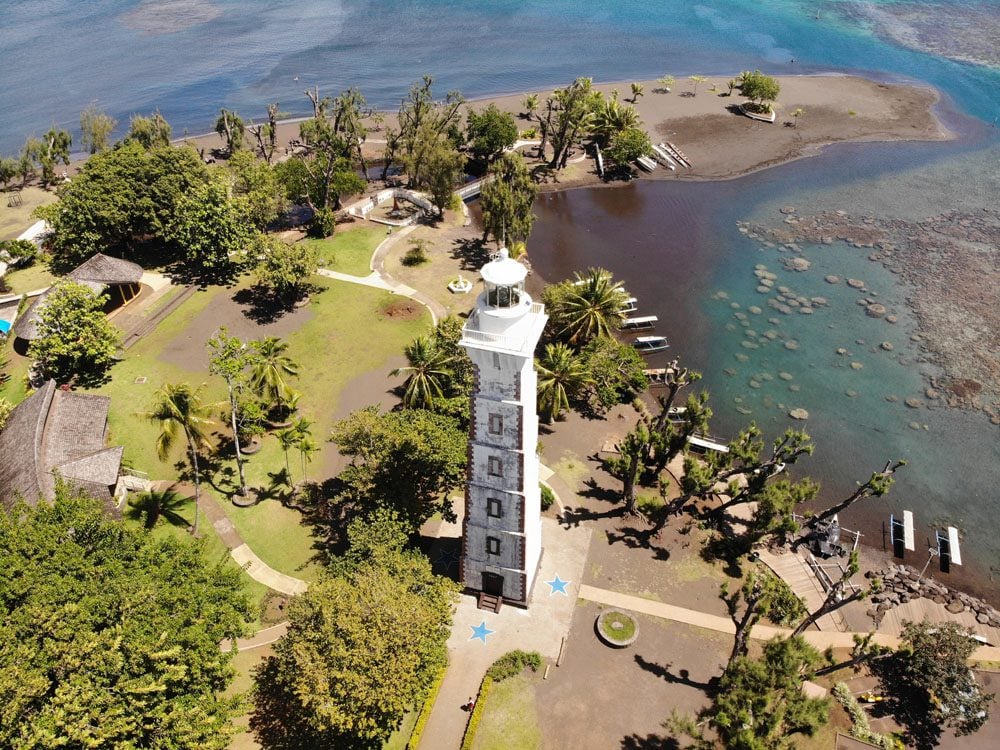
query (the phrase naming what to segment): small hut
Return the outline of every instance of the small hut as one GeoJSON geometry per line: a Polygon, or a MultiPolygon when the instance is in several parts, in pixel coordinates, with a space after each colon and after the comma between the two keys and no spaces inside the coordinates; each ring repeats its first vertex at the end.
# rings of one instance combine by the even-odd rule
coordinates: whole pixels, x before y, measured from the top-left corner
{"type": "MultiPolygon", "coordinates": [[[[126,304],[138,295],[143,269],[135,263],[97,253],[68,274],[66,278],[86,286],[99,295],[106,289],[114,289],[110,296],[108,311],[126,304]]],[[[38,324],[48,291],[37,297],[13,325],[12,332],[16,339],[23,340],[20,349],[26,349],[26,343],[38,337],[38,324]]]]}
{"type": "Polygon", "coordinates": [[[123,446],[106,447],[110,398],[59,389],[54,380],[50,380],[14,409],[0,435],[0,502],[9,509],[20,497],[32,507],[41,499],[52,499],[57,476],[104,502],[106,509],[113,514],[118,514],[119,481],[123,446]]]}

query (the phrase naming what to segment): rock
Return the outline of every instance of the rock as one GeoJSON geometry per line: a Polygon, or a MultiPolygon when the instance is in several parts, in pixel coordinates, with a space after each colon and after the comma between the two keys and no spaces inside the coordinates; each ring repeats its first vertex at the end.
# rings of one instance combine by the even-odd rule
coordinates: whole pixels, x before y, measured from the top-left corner
{"type": "Polygon", "coordinates": [[[800,256],[796,256],[791,258],[786,258],[784,261],[784,265],[786,269],[797,272],[803,272],[809,270],[811,263],[807,259],[800,256]]]}
{"type": "Polygon", "coordinates": [[[768,269],[767,268],[766,264],[759,263],[754,266],[755,270],[759,271],[768,269]]]}
{"type": "Polygon", "coordinates": [[[934,400],[940,398],[940,392],[932,387],[928,387],[925,391],[926,398],[934,400]]]}
{"type": "Polygon", "coordinates": [[[817,296],[810,298],[811,304],[818,306],[825,306],[829,304],[827,298],[820,296],[817,296]]]}
{"type": "Polygon", "coordinates": [[[920,408],[923,404],[922,400],[912,397],[905,399],[904,403],[908,407],[914,409],[920,408]]]}
{"type": "Polygon", "coordinates": [[[878,318],[882,317],[886,314],[886,310],[885,306],[879,303],[871,303],[866,308],[866,316],[874,318],[878,318]]]}
{"type": "Polygon", "coordinates": [[[731,302],[730,304],[730,308],[736,310],[740,309],[741,305],[737,302],[731,302]]]}
{"type": "Polygon", "coordinates": [[[861,370],[864,366],[861,362],[855,361],[850,362],[850,367],[854,370],[861,370]]]}
{"type": "Polygon", "coordinates": [[[857,391],[849,389],[845,391],[845,395],[846,395],[851,398],[855,398],[859,395],[857,391]]]}
{"type": "Polygon", "coordinates": [[[897,316],[895,315],[887,315],[885,318],[886,322],[892,324],[896,324],[898,320],[897,316]]]}
{"type": "Polygon", "coordinates": [[[783,304],[779,304],[777,308],[782,314],[787,315],[791,314],[792,308],[787,305],[783,304]]]}
{"type": "Polygon", "coordinates": [[[942,605],[946,604],[947,600],[944,596],[939,595],[935,595],[932,600],[936,604],[942,605]]]}
{"type": "Polygon", "coordinates": [[[738,412],[744,415],[748,415],[752,414],[752,410],[742,406],[739,406],[735,408],[738,412]]]}
{"type": "Polygon", "coordinates": [[[726,375],[730,376],[734,376],[738,373],[737,372],[734,368],[728,367],[723,369],[723,371],[726,375]]]}
{"type": "Polygon", "coordinates": [[[789,417],[798,420],[807,420],[809,417],[809,412],[802,408],[795,408],[788,412],[789,417]]]}
{"type": "Polygon", "coordinates": [[[800,386],[796,384],[791,384],[793,385],[789,385],[788,390],[792,392],[798,392],[801,390],[801,386],[800,386]]]}
{"type": "Polygon", "coordinates": [[[829,284],[839,284],[841,280],[839,276],[830,274],[824,277],[825,282],[829,284]]]}
{"type": "Polygon", "coordinates": [[[800,307],[799,309],[799,313],[802,314],[809,315],[814,313],[814,310],[810,307],[800,307]]]}
{"type": "Polygon", "coordinates": [[[782,380],[789,381],[793,380],[793,374],[783,371],[777,376],[782,380]]]}
{"type": "Polygon", "coordinates": [[[893,394],[888,394],[884,397],[886,401],[892,403],[898,402],[899,399],[897,395],[893,394]]]}
{"type": "Polygon", "coordinates": [[[780,319],[772,317],[768,319],[768,322],[772,325],[776,325],[774,326],[780,325],[780,319]]]}
{"type": "Polygon", "coordinates": [[[755,380],[751,380],[747,382],[749,387],[754,389],[758,389],[761,387],[760,383],[755,380]]]}
{"type": "Polygon", "coordinates": [[[921,429],[921,427],[920,423],[915,421],[911,421],[908,425],[910,429],[911,429],[916,431],[921,429]]]}
{"type": "Polygon", "coordinates": [[[788,205],[790,206],[785,206],[779,209],[780,213],[787,215],[792,214],[796,212],[796,207],[788,205]]]}
{"type": "Polygon", "coordinates": [[[848,278],[847,281],[848,286],[855,289],[862,289],[865,287],[865,283],[863,280],[848,278]]]}
{"type": "Polygon", "coordinates": [[[966,609],[965,604],[956,598],[957,599],[951,599],[946,606],[947,611],[954,614],[957,614],[962,612],[966,609]]]}
{"type": "Polygon", "coordinates": [[[756,287],[756,292],[763,294],[768,294],[771,292],[771,288],[762,284],[756,287]]]}
{"type": "Polygon", "coordinates": [[[887,341],[883,341],[880,345],[880,348],[885,351],[891,351],[895,348],[892,343],[887,341]]]}
{"type": "Polygon", "coordinates": [[[747,308],[748,312],[752,314],[758,315],[762,313],[762,308],[757,306],[753,305],[747,308]]]}
{"type": "Polygon", "coordinates": [[[849,353],[847,349],[842,347],[840,347],[836,350],[836,354],[837,354],[841,356],[847,356],[849,353]]]}
{"type": "Polygon", "coordinates": [[[989,615],[985,613],[981,613],[976,616],[976,621],[981,624],[988,624],[990,620],[989,615]]]}
{"type": "Polygon", "coordinates": [[[733,315],[734,318],[741,321],[748,319],[746,313],[740,312],[735,312],[733,315]]]}
{"type": "Polygon", "coordinates": [[[798,341],[794,339],[790,339],[784,342],[784,346],[787,350],[791,350],[793,351],[798,349],[799,347],[798,341]]]}
{"type": "Polygon", "coordinates": [[[866,340],[858,338],[860,339],[856,339],[855,342],[858,345],[864,345],[866,340]]]}

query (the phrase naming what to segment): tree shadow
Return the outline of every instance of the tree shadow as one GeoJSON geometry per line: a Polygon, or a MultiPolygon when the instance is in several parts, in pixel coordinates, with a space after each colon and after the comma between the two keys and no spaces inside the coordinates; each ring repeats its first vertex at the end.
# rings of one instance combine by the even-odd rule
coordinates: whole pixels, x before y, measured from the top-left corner
{"type": "Polygon", "coordinates": [[[584,507],[575,507],[567,506],[558,518],[560,524],[566,528],[577,527],[583,522],[596,520],[604,518],[620,517],[624,512],[624,508],[616,508],[606,511],[594,511],[584,507]]]}
{"type": "Polygon", "coordinates": [[[659,735],[651,734],[642,737],[637,734],[632,734],[623,738],[620,746],[622,750],[680,750],[681,746],[677,739],[670,737],[663,737],[659,735]]]}
{"type": "Polygon", "coordinates": [[[631,549],[643,549],[651,551],[655,560],[665,561],[670,559],[671,553],[669,549],[652,543],[661,536],[658,528],[652,524],[644,527],[632,526],[620,526],[617,532],[606,532],[609,545],[620,543],[631,549]]]}
{"type": "Polygon", "coordinates": [[[460,261],[461,270],[472,272],[476,272],[490,260],[490,249],[487,243],[480,239],[460,238],[452,242],[451,257],[460,261]]]}
{"type": "Polygon", "coordinates": [[[578,492],[578,496],[596,500],[610,504],[619,505],[622,501],[621,494],[614,490],[600,486],[592,476],[584,481],[585,490],[578,492]]]}
{"type": "Polygon", "coordinates": [[[872,717],[879,718],[890,716],[903,727],[905,743],[919,750],[929,750],[938,746],[943,732],[938,714],[927,690],[913,684],[905,675],[903,658],[895,654],[886,658],[873,660],[870,664],[870,672],[879,679],[881,691],[888,699],[871,705],[872,717]]]}
{"type": "Polygon", "coordinates": [[[532,168],[531,175],[536,184],[557,184],[560,182],[558,178],[558,172],[555,168],[548,164],[540,164],[532,168]]]}
{"type": "Polygon", "coordinates": [[[181,511],[191,498],[185,496],[171,489],[157,491],[153,490],[128,500],[128,508],[125,513],[126,517],[133,520],[142,520],[144,528],[152,529],[161,518],[171,525],[186,528],[190,527],[190,522],[181,515],[181,511]]]}
{"type": "Polygon", "coordinates": [[[212,286],[230,287],[236,284],[243,269],[238,263],[226,263],[218,267],[207,267],[182,259],[167,266],[166,272],[174,282],[183,285],[195,286],[202,290],[212,286]]]}
{"type": "Polygon", "coordinates": [[[702,682],[691,679],[689,669],[680,669],[676,674],[670,671],[670,664],[662,665],[655,662],[648,661],[638,654],[634,654],[634,659],[637,665],[643,670],[661,678],[670,684],[679,684],[694,688],[700,691],[709,698],[716,691],[717,678],[713,677],[709,681],[702,682]]]}
{"type": "Polygon", "coordinates": [[[270,288],[259,285],[255,285],[249,288],[241,289],[232,295],[232,300],[242,307],[242,315],[258,324],[263,325],[275,322],[294,309],[294,305],[289,303],[287,299],[275,294],[270,288]]]}

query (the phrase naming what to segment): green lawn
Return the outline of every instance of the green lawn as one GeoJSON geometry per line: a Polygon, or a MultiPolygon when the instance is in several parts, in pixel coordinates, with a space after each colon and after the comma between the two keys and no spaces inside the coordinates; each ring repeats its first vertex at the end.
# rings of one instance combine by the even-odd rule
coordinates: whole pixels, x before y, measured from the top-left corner
{"type": "Polygon", "coordinates": [[[321,240],[302,240],[315,246],[319,254],[321,267],[338,272],[365,277],[371,272],[370,261],[375,249],[387,236],[387,230],[381,226],[362,225],[355,227],[340,229],[331,237],[321,240]]]}
{"type": "MultiPolygon", "coordinates": [[[[291,358],[300,365],[300,375],[292,385],[302,392],[300,414],[314,422],[313,435],[321,450],[315,457],[308,474],[310,479],[322,480],[323,453],[336,451],[326,440],[344,385],[357,376],[380,368],[430,323],[423,313],[412,319],[387,316],[384,309],[399,297],[368,287],[318,278],[310,307],[312,318],[286,338],[291,358]]],[[[174,478],[179,473],[175,465],[183,459],[183,448],[178,445],[169,459],[162,463],[154,452],[158,428],[143,419],[140,413],[150,408],[157,388],[164,382],[204,383],[203,398],[210,403],[220,403],[219,414],[226,396],[223,380],[202,371],[186,370],[161,358],[164,349],[174,340],[194,336],[209,338],[211,331],[193,330],[192,321],[220,293],[231,296],[235,290],[214,288],[194,294],[129,351],[125,359],[111,370],[112,381],[96,390],[112,397],[109,439],[124,442],[126,462],[155,478],[174,478]]],[[[235,462],[229,459],[218,462],[213,473],[205,478],[206,502],[220,502],[244,540],[269,566],[289,575],[310,580],[317,571],[310,561],[314,553],[309,529],[301,525],[298,513],[282,506],[277,500],[266,500],[249,509],[236,508],[224,498],[235,488],[235,462]]],[[[247,458],[246,471],[249,486],[264,489],[273,486],[273,477],[284,468],[285,458],[275,437],[267,436],[260,452],[247,458]]],[[[289,456],[295,482],[302,478],[298,453],[289,456]]],[[[232,315],[243,315],[233,302],[232,315]]]]}
{"type": "Polygon", "coordinates": [[[536,674],[526,673],[494,685],[488,695],[486,707],[473,744],[474,750],[507,750],[512,747],[521,750],[536,750],[542,747],[542,741],[535,698],[535,686],[540,677],[536,674]]]}
{"type": "Polygon", "coordinates": [[[31,214],[36,207],[54,202],[57,198],[55,190],[45,190],[37,186],[33,185],[20,190],[21,206],[8,206],[8,202],[11,198],[13,191],[6,191],[0,192],[0,240],[14,239],[38,220],[31,214]]]}
{"type": "Polygon", "coordinates": [[[21,357],[15,354],[12,349],[13,338],[8,338],[6,343],[0,344],[0,362],[7,360],[9,364],[3,369],[8,379],[0,387],[0,397],[15,405],[20,403],[27,395],[26,377],[28,373],[30,362],[26,357],[21,357]]]}
{"type": "Polygon", "coordinates": [[[27,268],[8,271],[3,277],[3,281],[10,290],[10,294],[23,294],[41,289],[49,286],[58,278],[49,271],[48,267],[44,263],[36,262],[35,264],[27,268]]]}

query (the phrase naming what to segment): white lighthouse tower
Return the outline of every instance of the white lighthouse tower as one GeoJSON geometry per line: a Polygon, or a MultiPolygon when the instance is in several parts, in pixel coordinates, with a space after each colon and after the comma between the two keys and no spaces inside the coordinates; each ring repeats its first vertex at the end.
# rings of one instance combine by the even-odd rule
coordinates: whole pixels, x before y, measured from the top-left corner
{"type": "Polygon", "coordinates": [[[460,576],[465,588],[514,605],[526,606],[541,556],[541,529],[536,395],[537,377],[534,368],[534,351],[547,319],[542,304],[533,302],[523,289],[527,268],[510,258],[506,248],[480,270],[485,287],[463,329],[462,342],[475,367],[474,389],[471,398],[471,425],[460,576]]]}

